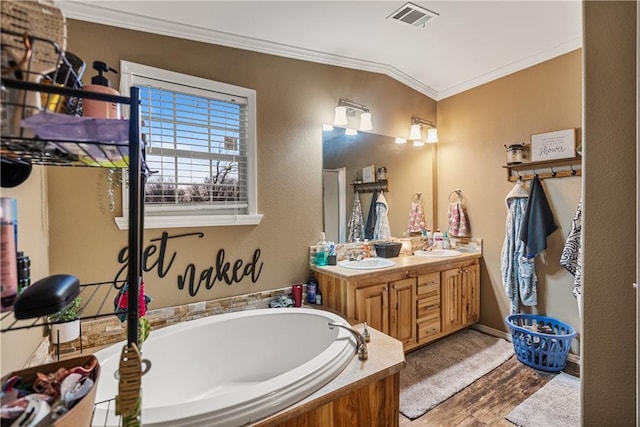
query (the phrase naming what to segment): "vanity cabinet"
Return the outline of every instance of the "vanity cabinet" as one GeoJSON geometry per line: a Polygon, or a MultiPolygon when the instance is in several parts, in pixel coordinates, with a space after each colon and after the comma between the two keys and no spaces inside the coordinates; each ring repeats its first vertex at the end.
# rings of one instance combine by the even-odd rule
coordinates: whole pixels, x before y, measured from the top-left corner
{"type": "Polygon", "coordinates": [[[396,258],[397,265],[388,269],[355,273],[340,267],[312,267],[316,276],[325,306],[345,316],[350,322],[365,322],[372,327],[401,341],[406,352],[477,322],[479,318],[479,254],[434,261],[405,257],[396,258]]]}

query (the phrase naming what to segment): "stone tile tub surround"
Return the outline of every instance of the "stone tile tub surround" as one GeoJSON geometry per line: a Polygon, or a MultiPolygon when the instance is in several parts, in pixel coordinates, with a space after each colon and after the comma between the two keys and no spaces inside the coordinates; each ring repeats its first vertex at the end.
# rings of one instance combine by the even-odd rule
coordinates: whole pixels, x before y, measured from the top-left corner
{"type": "MultiPolygon", "coordinates": [[[[291,286],[260,292],[199,302],[183,305],[149,310],[146,316],[151,325],[151,331],[167,326],[187,321],[224,313],[261,308],[268,308],[269,301],[280,295],[291,295],[291,286]]],[[[60,344],[60,357],[64,358],[80,353],[80,340],[82,340],[83,353],[91,353],[105,346],[126,340],[126,324],[120,322],[115,315],[98,319],[82,321],[82,336],[74,341],[60,344]]],[[[29,362],[29,366],[45,363],[55,360],[57,350],[56,345],[50,343],[48,338],[44,338],[45,346],[41,345],[29,362]],[[46,354],[41,354],[46,349],[46,354]]],[[[303,300],[306,300],[306,288],[303,286],[303,300]]]]}

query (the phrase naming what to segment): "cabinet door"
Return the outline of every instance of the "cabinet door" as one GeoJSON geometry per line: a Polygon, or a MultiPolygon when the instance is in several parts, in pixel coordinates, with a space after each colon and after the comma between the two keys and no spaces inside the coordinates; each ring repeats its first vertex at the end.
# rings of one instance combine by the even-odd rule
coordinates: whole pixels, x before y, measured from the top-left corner
{"type": "Polygon", "coordinates": [[[358,321],[365,322],[372,327],[384,333],[389,334],[388,296],[388,285],[385,283],[356,289],[356,318],[358,321]]]}
{"type": "Polygon", "coordinates": [[[414,344],[416,340],[416,281],[415,277],[396,281],[390,283],[390,287],[389,298],[390,302],[389,306],[390,312],[390,330],[389,334],[402,342],[405,347],[414,344]]]}
{"type": "Polygon", "coordinates": [[[462,294],[463,312],[463,325],[470,325],[479,321],[480,313],[480,300],[479,277],[479,264],[475,264],[462,268],[463,282],[462,294]]]}
{"type": "Polygon", "coordinates": [[[457,268],[441,272],[442,316],[442,330],[445,334],[456,330],[462,328],[464,323],[463,316],[462,295],[463,291],[463,278],[462,269],[457,268]]]}

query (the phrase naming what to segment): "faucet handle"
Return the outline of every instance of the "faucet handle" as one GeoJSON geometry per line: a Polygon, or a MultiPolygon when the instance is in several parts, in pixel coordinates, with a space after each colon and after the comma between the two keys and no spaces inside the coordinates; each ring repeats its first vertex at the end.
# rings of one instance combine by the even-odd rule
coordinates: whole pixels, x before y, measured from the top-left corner
{"type": "Polygon", "coordinates": [[[365,340],[366,343],[370,342],[370,334],[367,328],[367,324],[368,323],[364,322],[364,326],[362,334],[364,336],[365,340]]]}

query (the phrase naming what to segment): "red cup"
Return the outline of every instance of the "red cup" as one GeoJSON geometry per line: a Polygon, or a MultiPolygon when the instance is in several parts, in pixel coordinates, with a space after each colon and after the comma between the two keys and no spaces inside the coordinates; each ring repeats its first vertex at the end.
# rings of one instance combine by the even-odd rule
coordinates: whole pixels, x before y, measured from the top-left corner
{"type": "Polygon", "coordinates": [[[296,284],[292,285],[292,291],[294,303],[295,308],[296,307],[301,307],[302,303],[302,285],[300,284],[296,284]]]}

